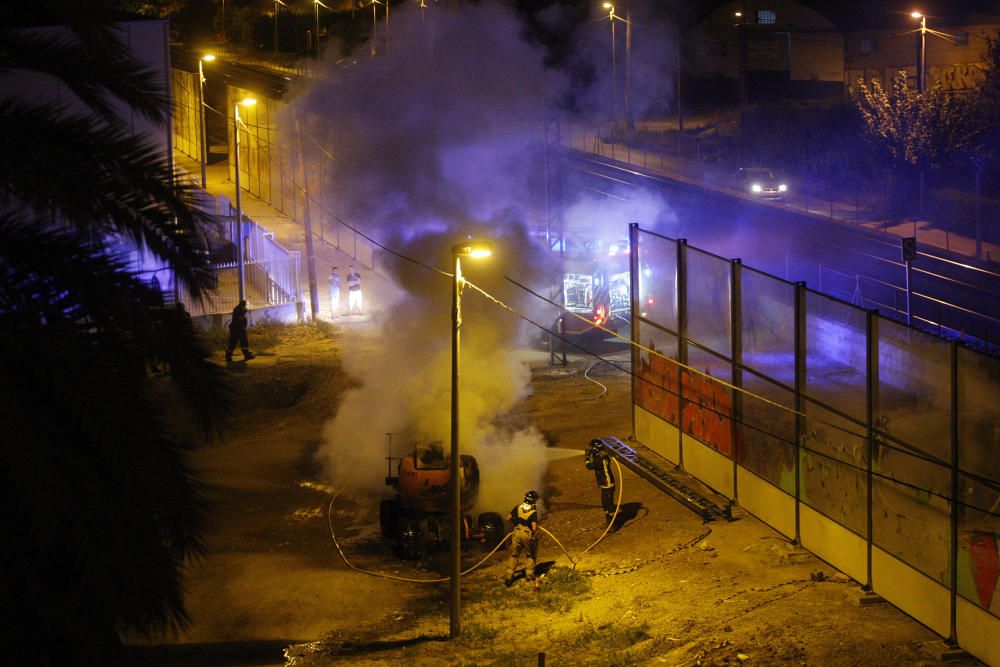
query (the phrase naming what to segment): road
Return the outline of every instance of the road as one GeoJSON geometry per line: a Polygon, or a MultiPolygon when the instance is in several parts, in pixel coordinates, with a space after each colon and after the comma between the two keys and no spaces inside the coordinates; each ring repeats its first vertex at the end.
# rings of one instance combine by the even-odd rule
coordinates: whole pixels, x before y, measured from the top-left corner
{"type": "MultiPolygon", "coordinates": [[[[857,225],[831,220],[774,203],[754,200],[730,189],[659,175],[611,160],[568,150],[562,157],[567,195],[587,192],[605,201],[610,208],[620,206],[623,212],[636,200],[654,194],[663,200],[666,210],[659,220],[639,220],[640,226],[674,238],[687,238],[690,244],[725,258],[741,258],[744,264],[792,282],[803,281],[812,289],[868,309],[877,309],[886,317],[906,321],[906,270],[901,258],[899,239],[857,225]]],[[[949,258],[935,248],[920,246],[911,273],[913,324],[928,331],[961,338],[972,345],[990,345],[995,350],[1000,342],[1000,273],[949,258]]],[[[572,219],[565,220],[567,237],[579,230],[572,219]]]]}

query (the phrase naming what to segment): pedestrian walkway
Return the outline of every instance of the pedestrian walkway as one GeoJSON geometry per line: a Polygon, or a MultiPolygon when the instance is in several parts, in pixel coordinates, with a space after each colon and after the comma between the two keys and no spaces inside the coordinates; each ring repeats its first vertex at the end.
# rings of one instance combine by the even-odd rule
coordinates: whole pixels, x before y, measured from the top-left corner
{"type": "MultiPolygon", "coordinates": [[[[397,297],[397,291],[389,280],[379,272],[363,265],[359,260],[314,233],[315,275],[319,319],[353,325],[371,322],[397,297]],[[363,314],[347,314],[346,275],[351,264],[361,273],[364,304],[363,314]],[[337,313],[332,312],[329,294],[328,277],[331,266],[338,266],[344,284],[337,313]]],[[[288,250],[300,252],[302,260],[303,297],[304,301],[303,314],[306,319],[310,318],[311,308],[306,240],[302,223],[279,211],[244,189],[241,195],[241,206],[243,214],[274,235],[274,240],[288,250]]],[[[224,160],[207,166],[205,192],[213,196],[223,196],[235,203],[235,183],[229,179],[229,163],[224,160]]],[[[175,151],[175,165],[197,178],[200,174],[200,162],[175,151]]]]}
{"type": "Polygon", "coordinates": [[[784,209],[791,208],[808,215],[860,227],[895,237],[916,237],[919,245],[940,250],[943,255],[993,269],[1000,260],[1000,243],[981,240],[981,258],[976,261],[976,243],[974,238],[952,233],[925,220],[910,220],[903,222],[893,222],[877,216],[873,208],[850,198],[824,198],[810,197],[800,192],[794,192],[782,202],[762,201],[733,189],[734,168],[698,160],[699,152],[695,147],[684,151],[692,156],[678,157],[679,150],[675,142],[673,155],[664,146],[645,143],[635,146],[619,141],[611,141],[608,126],[603,128],[576,124],[564,124],[560,138],[561,145],[640,168],[647,172],[725,194],[784,209]]]}

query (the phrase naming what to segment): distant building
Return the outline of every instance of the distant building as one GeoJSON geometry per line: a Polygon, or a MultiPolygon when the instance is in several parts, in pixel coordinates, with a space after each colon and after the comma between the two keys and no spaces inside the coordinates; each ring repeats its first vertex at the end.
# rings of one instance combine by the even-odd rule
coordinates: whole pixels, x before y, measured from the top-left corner
{"type": "MultiPolygon", "coordinates": [[[[1000,17],[977,17],[961,23],[938,23],[932,18],[928,19],[925,47],[925,59],[927,70],[926,86],[933,86],[939,79],[944,91],[959,93],[971,91],[979,86],[983,78],[983,67],[986,60],[987,36],[996,39],[1000,30],[1000,17]]],[[[845,54],[846,83],[849,88],[862,79],[887,84],[901,70],[905,70],[916,87],[917,62],[920,46],[920,19],[909,17],[912,24],[909,28],[890,27],[847,30],[845,54]]]]}
{"type": "Polygon", "coordinates": [[[843,94],[844,70],[844,35],[830,19],[803,4],[789,0],[735,0],[717,7],[699,25],[695,39],[695,54],[689,70],[689,76],[706,80],[723,80],[740,90],[741,60],[746,70],[746,93],[750,102],[768,99],[793,98],[809,99],[838,97],[843,94]]]}

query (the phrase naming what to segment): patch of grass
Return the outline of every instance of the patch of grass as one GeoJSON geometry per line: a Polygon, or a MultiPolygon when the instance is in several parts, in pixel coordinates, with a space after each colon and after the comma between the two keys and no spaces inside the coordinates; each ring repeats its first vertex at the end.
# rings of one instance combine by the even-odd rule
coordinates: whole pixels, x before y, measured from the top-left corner
{"type": "Polygon", "coordinates": [[[576,603],[592,589],[588,578],[573,570],[566,568],[553,567],[543,578],[540,592],[535,592],[530,583],[520,579],[512,588],[504,588],[501,582],[488,582],[484,585],[470,589],[464,595],[467,604],[480,605],[492,610],[505,609],[535,608],[549,612],[562,613],[570,611],[576,603]]]}
{"type": "MultiPolygon", "coordinates": [[[[315,324],[299,323],[290,324],[267,318],[265,318],[248,327],[247,333],[251,349],[256,351],[271,350],[284,339],[303,329],[311,329],[319,331],[323,335],[332,337],[334,333],[334,326],[322,321],[315,324]]],[[[229,334],[228,326],[223,326],[210,329],[202,333],[203,337],[212,348],[225,348],[228,342],[229,334]]]]}
{"type": "Polygon", "coordinates": [[[492,641],[498,636],[499,630],[495,627],[491,625],[486,625],[474,622],[467,622],[462,625],[461,636],[462,640],[474,643],[480,643],[492,641]]]}

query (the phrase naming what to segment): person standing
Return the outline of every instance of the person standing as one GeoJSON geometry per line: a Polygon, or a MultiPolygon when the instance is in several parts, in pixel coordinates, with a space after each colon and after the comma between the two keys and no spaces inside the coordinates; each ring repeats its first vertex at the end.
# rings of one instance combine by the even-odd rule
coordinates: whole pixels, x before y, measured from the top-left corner
{"type": "Polygon", "coordinates": [[[255,355],[250,351],[248,342],[247,333],[248,320],[247,317],[247,304],[245,300],[241,300],[232,312],[232,316],[229,325],[229,338],[225,358],[227,362],[231,362],[234,349],[238,343],[242,350],[244,360],[249,360],[255,358],[255,355]]]}
{"type": "Polygon", "coordinates": [[[527,580],[534,583],[535,590],[539,589],[539,583],[535,576],[537,553],[537,541],[538,515],[536,506],[539,495],[535,490],[529,490],[525,495],[523,502],[512,509],[509,515],[509,519],[514,525],[510,561],[510,574],[504,583],[508,587],[513,584],[516,572],[522,555],[526,557],[525,574],[527,580]]]}
{"type": "Polygon", "coordinates": [[[362,310],[361,276],[355,269],[354,265],[350,265],[347,277],[348,293],[348,313],[352,315],[357,307],[357,314],[361,314],[362,310]]]}
{"type": "Polygon", "coordinates": [[[611,469],[610,458],[601,440],[595,439],[590,442],[590,448],[586,457],[586,468],[594,471],[597,484],[600,490],[602,507],[604,511],[606,524],[610,524],[614,517],[616,505],[615,496],[616,482],[611,469]]]}
{"type": "Polygon", "coordinates": [[[337,317],[339,306],[341,287],[341,277],[338,271],[338,267],[332,266],[329,276],[329,286],[331,310],[332,317],[337,317]]]}

